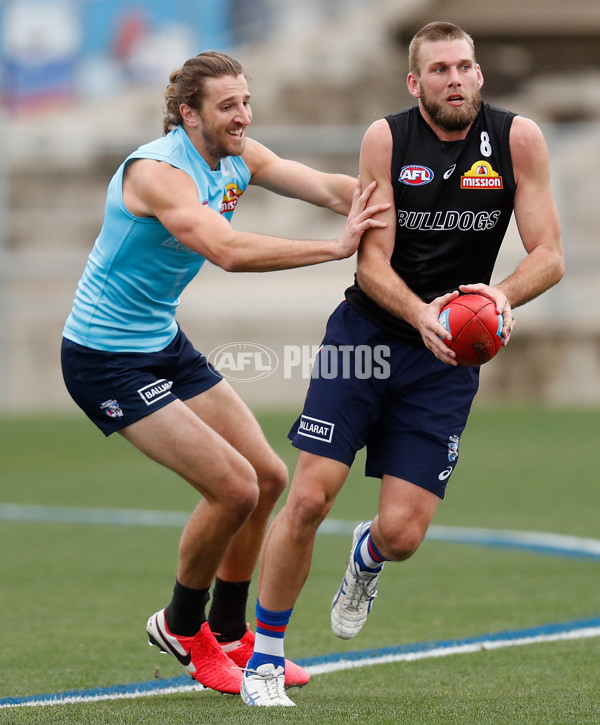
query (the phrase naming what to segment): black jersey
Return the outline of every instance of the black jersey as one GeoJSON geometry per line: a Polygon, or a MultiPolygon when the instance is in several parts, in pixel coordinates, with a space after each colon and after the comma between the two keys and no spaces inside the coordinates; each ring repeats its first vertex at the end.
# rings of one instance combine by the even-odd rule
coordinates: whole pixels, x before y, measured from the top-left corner
{"type": "MultiPolygon", "coordinates": [[[[465,140],[441,141],[423,118],[417,106],[385,117],[392,131],[393,145],[391,169],[397,218],[396,237],[390,264],[410,289],[426,302],[466,284],[479,282],[489,284],[497,256],[512,214],[515,183],[509,144],[509,133],[515,114],[484,103],[465,140]]],[[[383,309],[363,292],[355,279],[355,284],[346,290],[346,300],[366,317],[381,327],[410,341],[423,342],[418,331],[406,322],[383,309]]]]}

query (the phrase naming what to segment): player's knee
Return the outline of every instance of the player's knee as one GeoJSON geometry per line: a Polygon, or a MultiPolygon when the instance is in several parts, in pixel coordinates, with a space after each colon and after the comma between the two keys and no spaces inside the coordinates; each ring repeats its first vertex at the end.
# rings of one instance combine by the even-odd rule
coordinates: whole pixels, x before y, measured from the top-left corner
{"type": "Polygon", "coordinates": [[[279,498],[287,486],[289,479],[289,473],[287,467],[283,461],[277,457],[274,457],[273,461],[271,461],[266,471],[258,473],[258,481],[261,500],[269,501],[274,504],[279,498]]]}
{"type": "Polygon", "coordinates": [[[400,530],[384,530],[380,525],[380,533],[384,542],[382,548],[384,550],[386,558],[395,561],[403,561],[411,557],[417,550],[421,544],[425,534],[416,526],[406,525],[400,530]]]}
{"type": "Polygon", "coordinates": [[[288,501],[286,505],[286,512],[291,527],[297,529],[316,529],[326,516],[331,507],[333,501],[329,501],[324,491],[313,488],[297,492],[293,499],[288,501]]]}
{"type": "Polygon", "coordinates": [[[227,480],[220,489],[220,496],[221,502],[229,517],[242,524],[254,511],[258,503],[260,493],[256,474],[249,464],[243,467],[238,466],[231,470],[227,480]]]}
{"type": "Polygon", "coordinates": [[[248,488],[239,494],[233,503],[228,504],[225,516],[231,521],[237,525],[242,526],[252,514],[256,508],[258,500],[258,488],[253,490],[248,488]]]}
{"type": "Polygon", "coordinates": [[[240,497],[240,501],[238,505],[241,514],[246,518],[252,514],[258,504],[260,492],[256,481],[252,481],[251,484],[249,481],[244,491],[240,497]]]}

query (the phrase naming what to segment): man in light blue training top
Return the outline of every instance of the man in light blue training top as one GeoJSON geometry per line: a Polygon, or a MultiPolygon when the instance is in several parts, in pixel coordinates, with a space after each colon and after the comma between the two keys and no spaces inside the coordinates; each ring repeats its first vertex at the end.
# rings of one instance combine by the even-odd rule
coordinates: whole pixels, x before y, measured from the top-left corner
{"type": "MultiPolygon", "coordinates": [[[[168,606],[150,617],[146,626],[150,642],[176,657],[201,684],[220,691],[239,694],[243,669],[253,649],[254,633],[247,628],[245,614],[249,585],[263,541],[269,516],[289,477],[285,466],[269,446],[255,418],[229,385],[187,339],[174,318],[181,294],[207,259],[228,271],[269,271],[310,265],[352,256],[365,229],[385,224],[370,217],[388,206],[366,207],[375,183],[363,192],[355,178],[339,174],[326,174],[280,157],[245,135],[251,120],[250,95],[242,67],[234,59],[216,52],[204,52],[193,58],[172,74],[166,92],[165,136],[139,148],[119,167],[108,188],[104,222],[78,287],[73,308],[63,331],[62,362],[65,383],[73,399],[106,436],[117,431],[143,453],[176,472],[203,496],[183,529],[173,596],[168,606]],[[235,231],[228,223],[241,196],[250,182],[349,216],[340,236],[333,240],[295,240],[235,231]],[[207,617],[205,609],[213,581],[212,604],[207,617]]],[[[288,662],[286,686],[306,684],[310,676],[304,669],[288,662]]]]}

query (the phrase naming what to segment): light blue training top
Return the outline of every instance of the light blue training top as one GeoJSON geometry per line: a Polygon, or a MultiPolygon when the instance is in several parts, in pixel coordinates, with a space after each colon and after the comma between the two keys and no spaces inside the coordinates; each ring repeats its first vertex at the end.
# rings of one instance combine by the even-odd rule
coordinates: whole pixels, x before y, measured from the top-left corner
{"type": "Polygon", "coordinates": [[[200,201],[230,220],[238,200],[250,181],[249,169],[241,158],[232,156],[222,159],[217,170],[213,171],[194,146],[182,127],[178,126],[165,136],[140,147],[126,159],[116,172],[108,187],[103,226],[91,252],[77,290],[72,311],[65,324],[63,335],[78,344],[95,349],[109,351],[155,352],[163,349],[174,339],[178,328],[175,316],[181,293],[202,267],[206,258],[181,244],[155,217],[145,218],[135,216],[128,211],[123,200],[123,175],[127,163],[134,159],[147,158],[163,161],[186,172],[196,182],[200,201]]]}

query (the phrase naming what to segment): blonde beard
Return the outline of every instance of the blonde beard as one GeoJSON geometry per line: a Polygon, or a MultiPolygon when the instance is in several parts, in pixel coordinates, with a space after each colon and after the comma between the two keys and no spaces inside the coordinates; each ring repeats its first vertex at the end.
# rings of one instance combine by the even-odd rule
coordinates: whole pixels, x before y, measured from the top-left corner
{"type": "Polygon", "coordinates": [[[464,107],[456,108],[449,107],[442,101],[431,101],[420,85],[420,101],[424,109],[435,124],[446,131],[452,132],[457,131],[461,131],[469,127],[478,115],[481,105],[481,96],[479,90],[475,91],[472,96],[465,99],[466,103],[464,107]]]}

